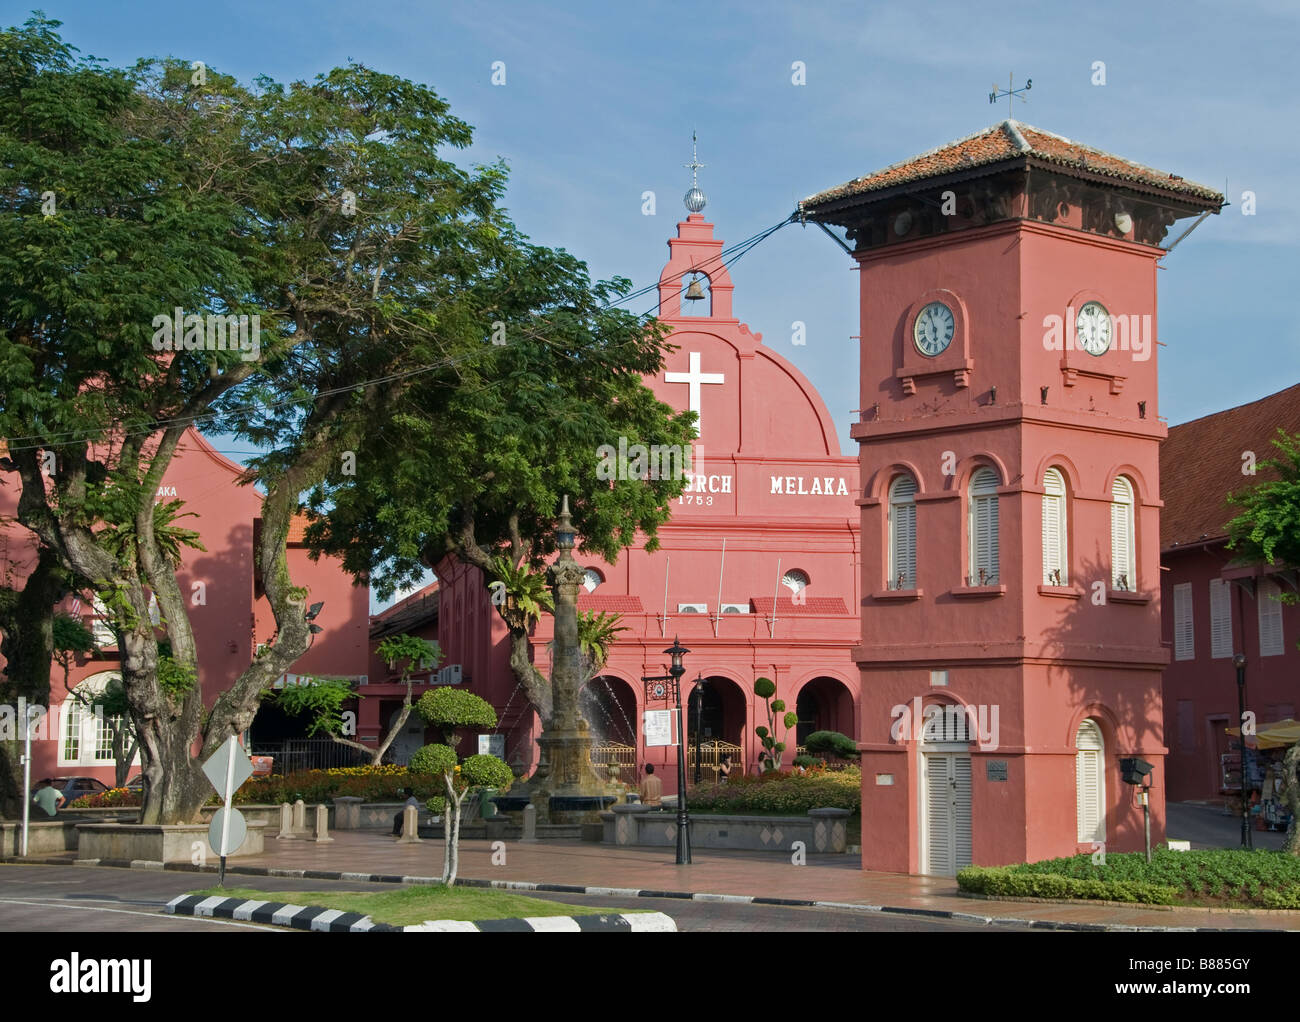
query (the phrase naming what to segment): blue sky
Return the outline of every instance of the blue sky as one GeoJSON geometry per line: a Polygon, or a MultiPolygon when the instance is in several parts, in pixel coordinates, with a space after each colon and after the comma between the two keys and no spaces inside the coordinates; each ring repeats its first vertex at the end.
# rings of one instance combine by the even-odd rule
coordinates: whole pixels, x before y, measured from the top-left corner
{"type": "MultiPolygon", "coordinates": [[[[1242,0],[1230,6],[1210,2],[999,5],[953,3],[526,3],[473,0],[422,3],[248,2],[205,4],[40,0],[68,42],[118,65],[165,54],[200,61],[247,81],[261,72],[281,80],[307,78],[350,59],[430,84],[477,133],[461,163],[505,158],[512,174],[506,203],[516,221],[537,243],[566,248],[588,262],[594,277],[627,276],[639,287],[656,281],[689,184],[690,132],[698,131],[708,216],[727,241],[739,241],[785,218],[802,197],[981,129],[1008,115],[986,99],[994,81],[1034,79],[1028,102],[1014,105],[1019,120],[1225,191],[1232,206],[1204,223],[1166,259],[1160,278],[1161,414],[1174,424],[1264,396],[1300,380],[1300,204],[1296,168],[1300,163],[1300,94],[1293,75],[1300,5],[1280,0],[1242,0]],[[648,189],[657,195],[657,216],[642,215],[641,195],[648,189]],[[1257,215],[1242,216],[1242,191],[1256,193],[1257,215]],[[791,84],[792,62],[806,64],[806,86],[791,84]],[[494,61],[505,62],[506,85],[491,84],[494,61]],[[1106,85],[1092,85],[1094,61],[1105,61],[1106,85]]],[[[772,236],[733,268],[736,315],[807,373],[827,403],[848,454],[850,410],[858,407],[856,279],[847,256],[816,228],[791,226],[772,236]],[[806,345],[790,344],[790,323],[807,323],[806,345]]],[[[4,24],[26,21],[30,7],[8,3],[4,24]]]]}

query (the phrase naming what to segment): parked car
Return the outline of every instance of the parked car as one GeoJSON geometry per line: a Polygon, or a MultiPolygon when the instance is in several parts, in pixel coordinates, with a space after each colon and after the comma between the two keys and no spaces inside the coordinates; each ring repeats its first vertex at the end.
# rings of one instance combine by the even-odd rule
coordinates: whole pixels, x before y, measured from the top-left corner
{"type": "MultiPolygon", "coordinates": [[[[108,787],[102,782],[95,778],[86,776],[65,776],[52,778],[53,785],[62,795],[66,801],[65,805],[69,804],[76,799],[86,795],[107,791],[108,787]]],[[[39,786],[30,792],[34,796],[39,786]]]]}
{"type": "Polygon", "coordinates": [[[128,779],[124,787],[130,791],[143,793],[144,787],[144,774],[138,774],[128,779]]]}

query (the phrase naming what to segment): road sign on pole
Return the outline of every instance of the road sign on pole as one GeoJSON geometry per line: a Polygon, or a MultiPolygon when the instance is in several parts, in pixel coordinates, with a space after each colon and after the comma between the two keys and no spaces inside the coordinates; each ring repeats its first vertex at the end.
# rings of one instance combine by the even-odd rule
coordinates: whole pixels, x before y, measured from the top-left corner
{"type": "Polygon", "coordinates": [[[242,845],[246,835],[246,827],[242,815],[231,807],[233,792],[253,774],[253,763],[232,734],[216,753],[203,764],[203,772],[223,799],[224,807],[215,815],[209,830],[209,843],[220,857],[219,886],[223,886],[227,855],[242,845]]]}

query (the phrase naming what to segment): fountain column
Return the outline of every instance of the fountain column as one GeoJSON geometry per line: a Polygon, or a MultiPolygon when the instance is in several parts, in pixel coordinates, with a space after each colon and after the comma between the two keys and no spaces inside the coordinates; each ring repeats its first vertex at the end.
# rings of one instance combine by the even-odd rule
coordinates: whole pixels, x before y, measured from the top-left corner
{"type": "Polygon", "coordinates": [[[563,500],[557,531],[558,559],[547,571],[554,599],[554,642],[552,654],[552,711],[538,740],[541,752],[538,771],[529,785],[532,805],[536,806],[538,822],[562,823],[597,822],[599,811],[612,799],[606,782],[589,762],[594,741],[587,721],[580,716],[578,695],[583,679],[583,666],[578,638],[577,599],[585,571],[572,556],[575,538],[566,494],[563,500]]]}

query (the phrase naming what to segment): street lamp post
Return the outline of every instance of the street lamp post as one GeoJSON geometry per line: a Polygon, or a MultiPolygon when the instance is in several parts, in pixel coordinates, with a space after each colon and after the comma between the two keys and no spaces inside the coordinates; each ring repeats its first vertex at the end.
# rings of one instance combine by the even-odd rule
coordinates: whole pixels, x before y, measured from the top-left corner
{"type": "Polygon", "coordinates": [[[1240,754],[1240,792],[1242,805],[1241,810],[1241,845],[1243,849],[1252,849],[1253,841],[1249,826],[1249,807],[1247,781],[1247,763],[1245,735],[1245,671],[1247,659],[1244,654],[1239,653],[1233,656],[1233,663],[1235,667],[1239,709],[1238,718],[1238,731],[1240,754]]]}
{"type": "Polygon", "coordinates": [[[689,818],[686,799],[686,776],[684,717],[681,698],[681,679],[685,672],[683,656],[691,651],[681,646],[676,637],[673,646],[663,652],[671,657],[672,663],[668,675],[656,676],[643,676],[642,680],[647,683],[647,697],[675,699],[677,734],[677,778],[678,782],[676,844],[676,865],[691,865],[691,852],[689,834],[689,818]],[[668,692],[662,684],[651,687],[649,683],[669,682],[672,690],[668,692]]]}

